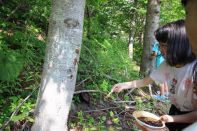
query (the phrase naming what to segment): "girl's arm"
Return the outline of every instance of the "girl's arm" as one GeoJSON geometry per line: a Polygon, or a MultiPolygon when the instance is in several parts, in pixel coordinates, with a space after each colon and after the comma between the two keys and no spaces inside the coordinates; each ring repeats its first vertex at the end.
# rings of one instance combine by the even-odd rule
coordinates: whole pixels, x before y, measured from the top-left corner
{"type": "Polygon", "coordinates": [[[144,79],[131,81],[132,82],[127,82],[115,84],[112,88],[112,92],[121,92],[122,90],[134,88],[143,87],[154,82],[153,81],[150,77],[145,77],[144,79]]]}
{"type": "Polygon", "coordinates": [[[192,123],[196,121],[197,121],[197,111],[194,111],[186,114],[180,115],[171,115],[173,116],[169,115],[165,115],[161,116],[161,120],[168,123],[170,122],[185,123],[192,123]]]}
{"type": "Polygon", "coordinates": [[[185,123],[192,123],[196,121],[197,121],[197,97],[195,93],[196,93],[194,90],[193,94],[194,92],[192,100],[192,104],[194,109],[194,111],[186,114],[180,115],[175,115],[169,116],[171,115],[165,115],[161,116],[161,120],[165,122],[170,122],[185,123]]]}

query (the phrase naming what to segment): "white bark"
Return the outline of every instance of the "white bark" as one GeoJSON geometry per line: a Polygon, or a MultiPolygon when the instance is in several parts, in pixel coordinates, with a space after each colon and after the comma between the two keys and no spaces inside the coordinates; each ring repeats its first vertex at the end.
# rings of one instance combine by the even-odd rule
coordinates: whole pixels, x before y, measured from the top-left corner
{"type": "Polygon", "coordinates": [[[132,32],[130,35],[131,35],[129,39],[129,57],[132,62],[133,59],[133,48],[134,40],[132,32]]]}
{"type": "Polygon", "coordinates": [[[83,20],[84,14],[85,0],[53,0],[51,14],[49,24],[48,40],[47,44],[45,60],[42,77],[40,89],[35,112],[35,122],[32,128],[32,131],[67,131],[67,121],[69,112],[75,87],[77,70],[77,66],[79,59],[81,44],[82,40],[83,20]]]}

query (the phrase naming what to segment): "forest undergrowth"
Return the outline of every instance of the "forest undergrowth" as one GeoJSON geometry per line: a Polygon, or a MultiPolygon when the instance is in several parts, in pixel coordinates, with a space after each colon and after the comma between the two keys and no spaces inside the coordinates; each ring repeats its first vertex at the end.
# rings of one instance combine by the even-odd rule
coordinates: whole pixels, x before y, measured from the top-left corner
{"type": "Polygon", "coordinates": [[[134,111],[138,110],[142,110],[150,112],[160,116],[164,114],[167,114],[168,110],[170,104],[165,102],[158,101],[152,98],[147,90],[144,91],[140,89],[134,89],[136,90],[125,91],[124,93],[120,94],[113,94],[109,97],[107,97],[107,94],[99,91],[97,92],[91,93],[94,91],[89,91],[81,93],[77,93],[76,95],[79,95],[81,100],[80,103],[73,104],[70,112],[69,119],[69,125],[70,131],[135,131],[140,130],[136,127],[135,123],[135,120],[132,114],[134,111]],[[96,99],[94,98],[94,94],[99,94],[100,97],[96,99]]]}

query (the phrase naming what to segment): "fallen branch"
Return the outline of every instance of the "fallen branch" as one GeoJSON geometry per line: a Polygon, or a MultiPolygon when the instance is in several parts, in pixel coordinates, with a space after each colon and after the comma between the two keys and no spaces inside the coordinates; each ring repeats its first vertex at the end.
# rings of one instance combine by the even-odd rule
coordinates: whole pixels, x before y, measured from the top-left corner
{"type": "Polygon", "coordinates": [[[89,77],[83,80],[78,84],[75,86],[78,87],[86,81],[92,77],[89,77]]]}
{"type": "Polygon", "coordinates": [[[105,93],[99,90],[81,90],[79,91],[75,91],[74,94],[78,94],[86,92],[97,92],[105,94],[105,93]]]}
{"type": "Polygon", "coordinates": [[[97,112],[105,110],[116,109],[121,107],[110,107],[108,108],[98,109],[94,110],[84,111],[82,111],[86,113],[93,112],[97,112]]]}
{"type": "Polygon", "coordinates": [[[131,104],[136,102],[134,101],[114,101],[114,103],[130,103],[131,104]]]}

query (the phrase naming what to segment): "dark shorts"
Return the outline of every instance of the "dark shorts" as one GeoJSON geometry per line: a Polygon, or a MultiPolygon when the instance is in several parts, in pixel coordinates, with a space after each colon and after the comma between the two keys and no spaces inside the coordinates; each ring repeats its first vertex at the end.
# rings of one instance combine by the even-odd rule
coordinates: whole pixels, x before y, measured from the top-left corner
{"type": "MultiPolygon", "coordinates": [[[[169,131],[181,131],[188,126],[192,124],[193,123],[166,123],[166,125],[169,129],[169,131]]],[[[172,105],[169,112],[169,115],[180,115],[188,113],[189,113],[191,112],[185,111],[181,111],[174,106],[175,105],[172,105]]]]}

